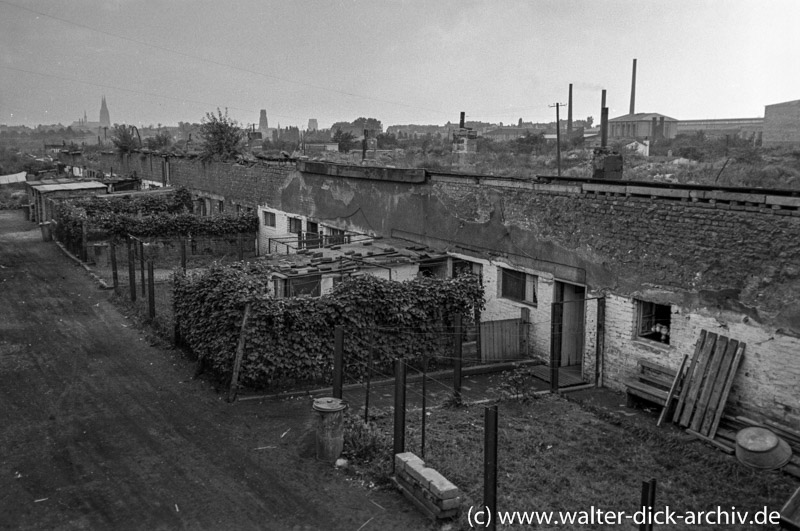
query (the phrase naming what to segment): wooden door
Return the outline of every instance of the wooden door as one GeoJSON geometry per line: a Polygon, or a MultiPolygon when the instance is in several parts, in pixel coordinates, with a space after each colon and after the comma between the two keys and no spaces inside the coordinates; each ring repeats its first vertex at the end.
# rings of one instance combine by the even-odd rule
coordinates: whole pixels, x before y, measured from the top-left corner
{"type": "Polygon", "coordinates": [[[583,358],[585,327],[585,287],[561,282],[556,282],[555,289],[559,291],[557,299],[561,301],[561,317],[560,352],[560,366],[581,366],[583,358]]]}

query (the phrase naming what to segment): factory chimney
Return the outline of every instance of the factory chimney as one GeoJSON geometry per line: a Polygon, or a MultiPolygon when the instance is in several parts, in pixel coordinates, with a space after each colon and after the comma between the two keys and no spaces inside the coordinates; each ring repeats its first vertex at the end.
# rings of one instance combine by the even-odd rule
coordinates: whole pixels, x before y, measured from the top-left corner
{"type": "Polygon", "coordinates": [[[567,129],[568,138],[572,139],[571,138],[573,121],[573,109],[572,111],[573,103],[573,93],[572,88],[573,90],[573,86],[570,82],[569,87],[568,112],[567,129]]]}
{"type": "Polygon", "coordinates": [[[460,112],[460,116],[459,127],[460,129],[464,129],[465,127],[465,112],[461,111],[463,112],[460,112]]]}
{"type": "Polygon", "coordinates": [[[635,101],[636,79],[636,74],[637,60],[633,58],[632,79],[631,91],[630,108],[630,114],[635,114],[635,101]]]}

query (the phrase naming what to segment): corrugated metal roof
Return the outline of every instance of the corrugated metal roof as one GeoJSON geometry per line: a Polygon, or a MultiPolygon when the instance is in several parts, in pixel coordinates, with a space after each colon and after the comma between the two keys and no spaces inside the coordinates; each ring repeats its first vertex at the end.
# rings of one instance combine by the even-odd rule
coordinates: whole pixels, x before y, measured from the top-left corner
{"type": "Polygon", "coordinates": [[[89,181],[87,182],[78,182],[59,184],[48,184],[35,186],[35,189],[41,193],[46,193],[60,191],[73,191],[80,190],[103,189],[107,188],[106,184],[94,181],[89,181]]]}

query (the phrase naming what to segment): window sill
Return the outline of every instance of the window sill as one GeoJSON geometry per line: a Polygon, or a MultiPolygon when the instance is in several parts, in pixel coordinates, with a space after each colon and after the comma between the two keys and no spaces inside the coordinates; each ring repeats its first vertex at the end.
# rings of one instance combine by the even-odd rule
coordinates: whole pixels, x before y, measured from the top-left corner
{"type": "Polygon", "coordinates": [[[534,308],[538,307],[538,303],[516,299],[505,297],[499,297],[500,300],[503,300],[518,304],[529,307],[533,307],[534,308]]]}
{"type": "Polygon", "coordinates": [[[669,351],[673,349],[672,345],[655,341],[639,338],[637,337],[632,339],[632,342],[635,346],[649,350],[656,353],[664,353],[669,351]]]}

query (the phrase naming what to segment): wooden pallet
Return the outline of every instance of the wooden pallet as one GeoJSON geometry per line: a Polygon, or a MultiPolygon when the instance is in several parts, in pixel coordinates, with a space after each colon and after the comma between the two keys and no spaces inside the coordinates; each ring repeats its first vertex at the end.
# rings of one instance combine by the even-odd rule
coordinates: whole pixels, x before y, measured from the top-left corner
{"type": "Polygon", "coordinates": [[[746,344],[702,330],[688,370],[685,376],[677,407],[673,417],[673,421],[694,435],[713,441],[738,367],[744,354],[746,344]]]}

